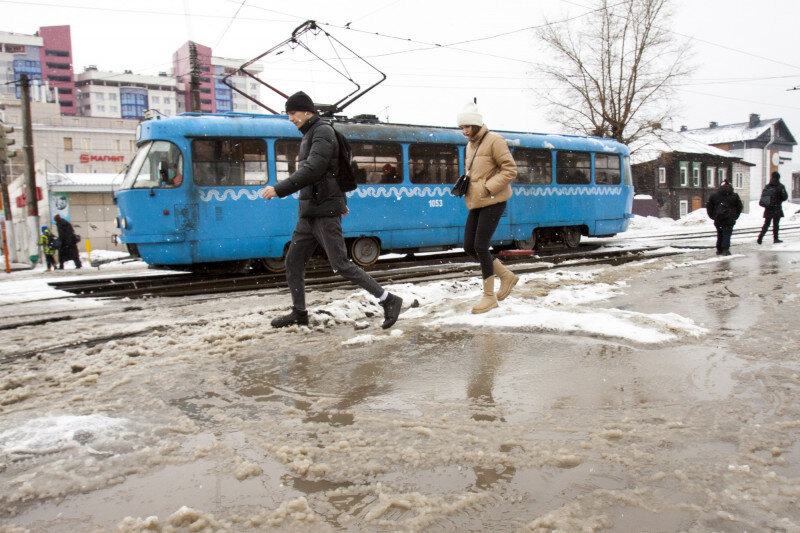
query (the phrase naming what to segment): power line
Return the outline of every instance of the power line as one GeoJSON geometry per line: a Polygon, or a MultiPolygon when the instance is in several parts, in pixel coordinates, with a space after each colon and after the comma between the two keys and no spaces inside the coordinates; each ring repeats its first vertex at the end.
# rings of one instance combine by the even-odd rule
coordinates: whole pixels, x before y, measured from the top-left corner
{"type": "Polygon", "coordinates": [[[234,14],[229,21],[225,28],[212,48],[216,48],[220,43],[227,32],[245,4],[247,0],[242,0],[242,1],[238,8],[234,14]]]}

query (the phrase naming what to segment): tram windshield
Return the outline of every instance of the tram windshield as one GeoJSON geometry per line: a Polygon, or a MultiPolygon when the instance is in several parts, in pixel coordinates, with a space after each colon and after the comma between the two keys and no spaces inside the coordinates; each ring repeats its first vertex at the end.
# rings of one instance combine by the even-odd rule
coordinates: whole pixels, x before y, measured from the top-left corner
{"type": "Polygon", "coordinates": [[[144,144],[140,147],[125,177],[122,187],[127,189],[136,188],[172,188],[180,186],[183,181],[183,156],[177,146],[167,141],[153,141],[144,144]]]}

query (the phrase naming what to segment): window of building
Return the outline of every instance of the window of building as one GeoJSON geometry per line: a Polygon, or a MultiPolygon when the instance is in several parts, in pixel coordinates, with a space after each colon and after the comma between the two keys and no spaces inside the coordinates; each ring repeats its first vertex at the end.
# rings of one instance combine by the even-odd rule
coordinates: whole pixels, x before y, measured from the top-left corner
{"type": "Polygon", "coordinates": [[[72,151],[73,149],[72,137],[65,137],[63,138],[64,144],[64,150],[67,151],[72,151]]]}
{"type": "Polygon", "coordinates": [[[130,152],[135,152],[136,150],[136,144],[134,140],[130,140],[129,143],[129,148],[130,152]]]}
{"type": "Polygon", "coordinates": [[[521,184],[546,185],[552,183],[552,154],[550,150],[521,148],[514,148],[512,155],[517,166],[517,177],[515,183],[521,184]]]}
{"type": "Polygon", "coordinates": [[[5,44],[4,47],[5,52],[14,54],[15,53],[21,53],[19,54],[25,53],[25,48],[23,45],[5,44]]]}
{"type": "Polygon", "coordinates": [[[589,153],[581,152],[560,151],[557,153],[556,182],[559,184],[582,185],[591,183],[591,159],[589,153]]]}
{"type": "Polygon", "coordinates": [[[74,171],[74,165],[72,164],[66,164],[65,167],[65,172],[68,173],[73,173],[74,171]]]}
{"type": "Polygon", "coordinates": [[[97,105],[96,108],[98,112],[105,112],[105,106],[103,105],[97,105]]]}
{"type": "Polygon", "coordinates": [[[694,187],[701,187],[701,175],[700,171],[701,171],[699,163],[693,163],[692,170],[692,181],[694,187]]]}
{"type": "Polygon", "coordinates": [[[150,99],[150,103],[155,104],[160,102],[160,98],[157,96],[151,96],[150,99]]]}
{"type": "Polygon", "coordinates": [[[659,167],[658,170],[658,183],[662,185],[666,184],[666,168],[664,167],[659,167]]]}
{"type": "Polygon", "coordinates": [[[403,181],[402,150],[401,145],[393,143],[371,143],[354,141],[350,143],[352,148],[353,160],[357,163],[358,169],[356,180],[358,184],[390,184],[399,183],[403,181]]]}
{"type": "Polygon", "coordinates": [[[65,57],[69,57],[69,51],[55,50],[51,50],[49,49],[45,51],[45,55],[48,56],[65,57]]]}
{"type": "Polygon", "coordinates": [[[680,162],[680,186],[684,187],[688,186],[688,162],[680,162]]]}
{"type": "Polygon", "coordinates": [[[114,93],[108,93],[108,100],[111,101],[117,101],[117,95],[114,93]]]}
{"type": "Polygon", "coordinates": [[[736,188],[742,188],[744,187],[743,180],[743,172],[736,172],[734,175],[734,182],[733,186],[736,188]]]}
{"type": "Polygon", "coordinates": [[[141,188],[178,187],[183,181],[183,156],[177,146],[167,141],[151,141],[142,145],[133,160],[122,184],[122,188],[141,188]]]}
{"type": "Polygon", "coordinates": [[[275,142],[275,153],[277,181],[281,181],[289,177],[296,170],[297,160],[299,152],[300,140],[279,140],[275,142]]]}
{"type": "Polygon", "coordinates": [[[458,156],[458,149],[456,145],[434,144],[412,144],[409,148],[409,169],[412,183],[421,184],[454,184],[459,175],[458,156]]]}
{"type": "Polygon", "coordinates": [[[91,148],[91,139],[87,138],[82,138],[81,141],[81,148],[84,150],[90,150],[91,148]]]}
{"type": "Polygon", "coordinates": [[[688,200],[681,200],[679,203],[679,217],[681,218],[687,215],[688,213],[688,200]]]}
{"type": "Polygon", "coordinates": [[[119,139],[114,139],[112,140],[113,148],[116,151],[120,151],[121,149],[121,143],[119,139]]]}
{"type": "Polygon", "coordinates": [[[71,95],[73,92],[71,88],[58,88],[57,90],[58,94],[64,94],[71,95]]]}
{"type": "Polygon", "coordinates": [[[602,154],[595,154],[595,183],[599,185],[621,185],[620,157],[618,155],[602,154]]]}
{"type": "Polygon", "coordinates": [[[104,93],[100,92],[92,92],[91,95],[92,98],[100,101],[104,100],[104,93]]]}
{"type": "Polygon", "coordinates": [[[171,104],[171,98],[169,97],[163,97],[163,103],[166,104],[171,104]]]}
{"type": "Polygon", "coordinates": [[[46,62],[46,66],[49,68],[56,69],[68,70],[70,69],[70,65],[68,63],[64,63],[46,62]]]}
{"type": "Polygon", "coordinates": [[[49,81],[53,81],[68,82],[72,81],[72,80],[71,76],[66,76],[48,75],[47,77],[49,81]]]}
{"type": "Polygon", "coordinates": [[[721,184],[726,180],[726,168],[719,168],[718,170],[717,168],[718,183],[721,184]]]}
{"type": "Polygon", "coordinates": [[[64,100],[59,100],[59,105],[62,107],[71,107],[74,105],[72,101],[64,100]]]}
{"type": "Polygon", "coordinates": [[[117,113],[118,111],[118,107],[116,106],[109,106],[109,111],[113,113],[117,113]]]}
{"type": "Polygon", "coordinates": [[[714,187],[715,185],[715,180],[716,168],[714,167],[706,167],[707,187],[714,187]]]}
{"type": "Polygon", "coordinates": [[[192,141],[192,161],[195,184],[199,186],[251,186],[265,184],[267,180],[267,164],[266,143],[261,139],[197,139],[192,141]]]}

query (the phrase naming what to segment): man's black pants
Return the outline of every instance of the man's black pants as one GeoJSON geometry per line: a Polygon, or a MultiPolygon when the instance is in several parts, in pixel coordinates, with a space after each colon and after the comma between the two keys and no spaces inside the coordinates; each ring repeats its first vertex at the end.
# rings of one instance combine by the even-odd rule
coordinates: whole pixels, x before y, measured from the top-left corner
{"type": "Polygon", "coordinates": [[[759,239],[763,239],[767,232],[771,222],[773,229],[773,240],[777,241],[779,238],[779,229],[780,217],[770,217],[765,219],[760,234],[759,239]]]}
{"type": "Polygon", "coordinates": [[[286,276],[292,299],[293,307],[299,310],[305,310],[305,267],[315,250],[318,244],[322,246],[334,272],[364,289],[376,298],[382,295],[383,289],[369,274],[348,259],[341,224],[341,216],[334,217],[299,218],[292,236],[291,242],[286,257],[286,276]]]}

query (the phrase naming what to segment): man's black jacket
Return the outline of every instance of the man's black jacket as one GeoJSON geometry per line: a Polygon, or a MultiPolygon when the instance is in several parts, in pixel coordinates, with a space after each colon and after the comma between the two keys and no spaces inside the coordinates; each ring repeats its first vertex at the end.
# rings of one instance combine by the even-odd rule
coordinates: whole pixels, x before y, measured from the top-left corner
{"type": "Polygon", "coordinates": [[[278,183],[275,187],[276,194],[282,198],[299,191],[299,216],[306,218],[337,216],[346,213],[346,197],[339,187],[335,177],[338,170],[338,143],[332,126],[314,114],[299,130],[304,134],[300,146],[297,170],[286,179],[278,183]]]}

